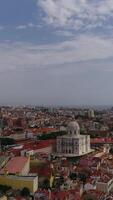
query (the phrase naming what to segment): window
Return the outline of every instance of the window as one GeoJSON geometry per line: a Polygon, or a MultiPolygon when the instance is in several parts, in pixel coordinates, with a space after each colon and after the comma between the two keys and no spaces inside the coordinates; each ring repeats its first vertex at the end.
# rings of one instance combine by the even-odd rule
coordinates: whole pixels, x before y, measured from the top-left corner
{"type": "Polygon", "coordinates": [[[69,150],[69,154],[73,153],[72,152],[70,148],[69,150]]]}

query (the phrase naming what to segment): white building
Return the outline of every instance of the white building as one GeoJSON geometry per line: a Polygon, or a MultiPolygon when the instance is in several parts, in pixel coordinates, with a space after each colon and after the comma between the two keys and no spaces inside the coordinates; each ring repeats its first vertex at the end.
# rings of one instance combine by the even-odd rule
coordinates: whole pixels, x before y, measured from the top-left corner
{"type": "Polygon", "coordinates": [[[102,191],[103,192],[108,193],[113,190],[113,178],[110,177],[110,178],[107,177],[106,179],[106,176],[104,180],[104,175],[101,181],[101,177],[96,183],[96,188],[98,191],[102,191]]]}
{"type": "Polygon", "coordinates": [[[80,135],[80,129],[79,124],[75,121],[73,121],[69,123],[67,128],[68,134],[68,135],[58,137],[57,140],[57,155],[59,156],[70,157],[74,157],[83,155],[91,152],[92,150],[90,148],[90,136],[88,135],[80,135]]]}
{"type": "Polygon", "coordinates": [[[95,116],[94,110],[90,110],[88,111],[88,115],[90,118],[94,118],[95,116]]]}

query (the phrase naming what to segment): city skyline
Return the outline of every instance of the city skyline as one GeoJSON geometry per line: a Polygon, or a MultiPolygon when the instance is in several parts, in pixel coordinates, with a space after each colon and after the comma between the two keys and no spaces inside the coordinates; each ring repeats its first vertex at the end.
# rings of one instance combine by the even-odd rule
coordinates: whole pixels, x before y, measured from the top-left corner
{"type": "Polygon", "coordinates": [[[0,93],[0,104],[12,104],[51,105],[112,105],[113,99],[112,85],[113,85],[113,33],[113,0],[102,0],[98,1],[94,0],[56,0],[11,0],[10,2],[6,0],[1,0],[0,3],[0,93]]]}

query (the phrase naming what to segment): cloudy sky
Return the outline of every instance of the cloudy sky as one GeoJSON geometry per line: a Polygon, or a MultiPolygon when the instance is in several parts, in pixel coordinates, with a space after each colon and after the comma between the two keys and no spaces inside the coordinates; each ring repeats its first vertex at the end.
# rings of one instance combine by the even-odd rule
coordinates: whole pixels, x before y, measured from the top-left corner
{"type": "Polygon", "coordinates": [[[113,105],[113,22],[113,0],[0,0],[0,104],[16,104],[59,105],[113,105]]]}

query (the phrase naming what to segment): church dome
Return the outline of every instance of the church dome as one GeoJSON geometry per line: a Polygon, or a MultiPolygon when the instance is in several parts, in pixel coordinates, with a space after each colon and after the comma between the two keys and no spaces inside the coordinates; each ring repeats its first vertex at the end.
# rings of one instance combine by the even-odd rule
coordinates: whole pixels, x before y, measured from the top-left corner
{"type": "Polygon", "coordinates": [[[79,135],[80,133],[80,127],[77,121],[72,121],[68,124],[67,128],[68,134],[75,135],[79,135]]]}

